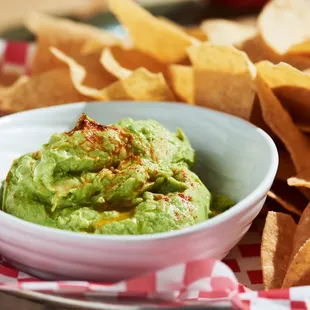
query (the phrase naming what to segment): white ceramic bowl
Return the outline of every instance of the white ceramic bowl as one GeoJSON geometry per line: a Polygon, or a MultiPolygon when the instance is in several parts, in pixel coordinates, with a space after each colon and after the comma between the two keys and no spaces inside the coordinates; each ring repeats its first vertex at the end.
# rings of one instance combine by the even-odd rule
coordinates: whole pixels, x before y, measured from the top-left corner
{"type": "Polygon", "coordinates": [[[271,138],[263,131],[240,119],[221,113],[202,108],[188,106],[183,104],[115,102],[111,103],[80,103],[35,110],[0,118],[0,179],[4,179],[13,159],[25,153],[37,150],[55,132],[67,131],[72,128],[83,111],[100,123],[113,123],[125,117],[131,117],[135,119],[155,119],[171,130],[181,127],[189,138],[197,153],[196,171],[208,188],[225,194],[238,202],[233,208],[214,218],[186,229],[166,233],[140,236],[116,236],[90,235],[65,231],[39,226],[19,219],[0,211],[0,253],[25,271],[44,278],[55,278],[114,281],[131,277],[176,263],[207,257],[219,259],[223,259],[248,230],[252,222],[263,206],[267,193],[271,186],[277,170],[278,158],[277,150],[271,138]]]}

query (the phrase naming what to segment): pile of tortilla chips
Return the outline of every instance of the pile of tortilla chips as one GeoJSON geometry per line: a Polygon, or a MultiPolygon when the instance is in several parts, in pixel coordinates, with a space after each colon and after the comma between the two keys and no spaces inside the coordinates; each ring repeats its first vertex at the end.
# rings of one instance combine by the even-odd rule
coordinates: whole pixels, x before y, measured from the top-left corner
{"type": "Polygon", "coordinates": [[[310,285],[310,232],[309,228],[310,224],[310,203],[303,212],[301,217],[297,225],[291,216],[280,212],[269,212],[267,216],[262,240],[261,255],[264,283],[265,289],[271,289],[288,288],[294,286],[310,285]]]}
{"type": "Polygon", "coordinates": [[[27,16],[25,24],[36,37],[36,52],[33,59],[30,76],[21,76],[13,83],[0,80],[0,115],[41,107],[79,101],[102,101],[125,100],[148,101],[177,101],[223,111],[247,120],[267,131],[276,141],[280,156],[280,164],[275,183],[269,194],[271,201],[288,214],[270,213],[267,218],[262,248],[265,288],[288,286],[304,283],[310,284],[310,279],[304,278],[306,269],[301,270],[310,254],[307,232],[304,227],[308,213],[303,214],[298,228],[290,215],[299,218],[310,200],[310,10],[308,0],[273,0],[266,5],[258,16],[232,20],[213,19],[204,21],[201,25],[193,27],[183,27],[161,17],[155,17],[131,0],[109,0],[110,9],[127,31],[127,36],[122,38],[108,32],[80,23],[36,13],[27,16]]]}

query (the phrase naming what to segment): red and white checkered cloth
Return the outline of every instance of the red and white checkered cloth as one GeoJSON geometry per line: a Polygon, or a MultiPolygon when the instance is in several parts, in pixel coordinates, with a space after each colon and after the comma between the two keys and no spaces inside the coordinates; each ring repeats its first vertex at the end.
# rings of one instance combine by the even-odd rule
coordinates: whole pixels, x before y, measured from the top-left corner
{"type": "Polygon", "coordinates": [[[8,73],[25,74],[30,74],[30,68],[32,57],[34,53],[35,49],[35,44],[30,44],[26,42],[8,42],[0,39],[0,72],[8,73]]]}
{"type": "MultiPolygon", "coordinates": [[[[249,310],[264,309],[310,309],[310,305],[308,301],[310,294],[310,287],[293,288],[289,290],[262,291],[262,272],[260,266],[260,249],[261,235],[264,218],[258,218],[246,235],[222,262],[211,260],[203,260],[172,266],[164,270],[160,270],[148,275],[114,284],[67,281],[54,282],[42,281],[13,268],[0,256],[0,290],[14,290],[33,291],[55,296],[55,295],[82,301],[97,300],[106,305],[110,303],[117,306],[129,301],[131,305],[151,305],[160,308],[164,306],[174,306],[199,304],[225,306],[249,310]]],[[[35,46],[24,42],[8,42],[0,40],[0,72],[23,74],[30,74],[30,65],[35,46]]]]}
{"type": "Polygon", "coordinates": [[[309,293],[310,287],[294,288],[287,290],[264,291],[256,292],[246,289],[243,285],[239,284],[236,277],[230,268],[222,262],[207,259],[175,265],[137,278],[113,284],[97,283],[81,281],[60,281],[56,282],[42,281],[31,277],[15,269],[3,260],[0,266],[0,290],[7,291],[14,291],[18,290],[31,291],[81,300],[103,300],[106,305],[112,299],[114,305],[122,305],[130,300],[130,305],[135,304],[139,305],[143,302],[158,308],[165,307],[177,307],[183,305],[202,305],[228,307],[247,310],[262,309],[310,309],[307,300],[309,293]]]}

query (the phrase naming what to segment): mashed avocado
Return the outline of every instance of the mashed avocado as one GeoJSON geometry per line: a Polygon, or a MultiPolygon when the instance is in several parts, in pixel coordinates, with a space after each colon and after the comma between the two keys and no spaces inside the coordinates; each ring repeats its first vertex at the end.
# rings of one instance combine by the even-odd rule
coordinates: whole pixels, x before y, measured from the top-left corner
{"type": "Polygon", "coordinates": [[[46,226],[73,231],[101,234],[148,234],[180,229],[207,220],[212,213],[210,209],[211,194],[197,176],[190,169],[194,162],[195,153],[184,133],[179,129],[177,133],[172,133],[155,121],[151,120],[141,121],[125,119],[114,125],[101,125],[83,114],[72,131],[59,134],[54,134],[41,150],[34,153],[26,154],[14,161],[5,181],[2,196],[2,210],[24,220],[46,226]]]}

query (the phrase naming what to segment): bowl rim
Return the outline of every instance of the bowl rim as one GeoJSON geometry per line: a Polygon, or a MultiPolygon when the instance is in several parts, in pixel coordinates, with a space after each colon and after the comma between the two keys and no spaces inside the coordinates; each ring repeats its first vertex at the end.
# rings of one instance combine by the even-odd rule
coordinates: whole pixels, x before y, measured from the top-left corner
{"type": "Polygon", "coordinates": [[[74,232],[48,227],[23,220],[5,212],[0,209],[0,216],[9,222],[16,223],[18,227],[28,229],[38,233],[49,233],[53,235],[53,239],[62,237],[73,238],[83,240],[100,240],[108,242],[120,242],[127,241],[132,243],[145,241],[171,239],[180,237],[186,235],[190,235],[222,224],[230,218],[247,209],[264,198],[269,190],[275,177],[278,168],[279,160],[277,148],[273,140],[266,132],[247,121],[235,116],[226,113],[203,107],[186,105],[178,102],[159,102],[145,101],[141,102],[129,101],[112,101],[106,102],[98,101],[70,103],[66,104],[29,110],[8,115],[0,118],[0,125],[10,121],[10,118],[26,114],[32,114],[40,111],[44,111],[67,108],[71,106],[85,106],[93,104],[99,105],[114,104],[144,104],[169,105],[177,105],[181,107],[186,107],[190,109],[194,109],[216,114],[222,117],[232,118],[236,121],[242,123],[250,128],[255,130],[263,139],[267,144],[271,153],[271,158],[267,173],[255,190],[254,190],[243,199],[237,203],[231,208],[215,217],[194,225],[179,230],[143,235],[113,235],[89,234],[78,232],[74,232]]]}

